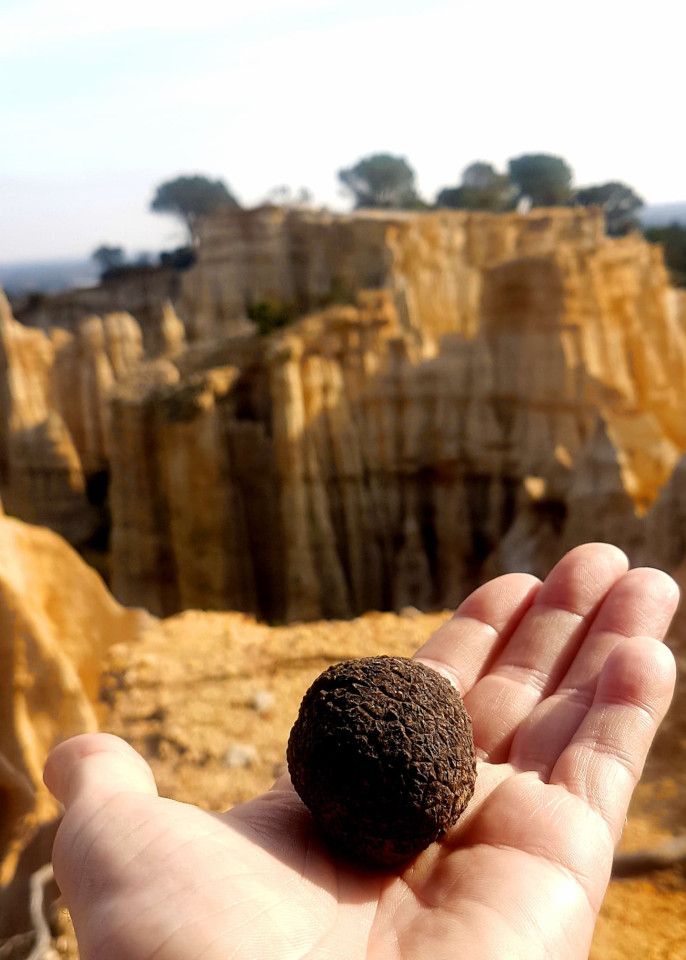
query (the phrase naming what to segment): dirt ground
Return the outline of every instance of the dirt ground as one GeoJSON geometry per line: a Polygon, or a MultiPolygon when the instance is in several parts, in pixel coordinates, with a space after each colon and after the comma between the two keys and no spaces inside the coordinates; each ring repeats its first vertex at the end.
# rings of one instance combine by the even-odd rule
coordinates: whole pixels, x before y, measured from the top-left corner
{"type": "MultiPolygon", "coordinates": [[[[330,663],[344,658],[379,653],[410,655],[442,621],[446,614],[393,616],[389,614],[371,614],[354,621],[267,628],[239,615],[187,612],[166,622],[137,645],[114,647],[103,687],[104,706],[103,727],[126,738],[150,761],[162,794],[221,810],[267,789],[284,767],[285,744],[302,694],[312,680],[330,663]]],[[[591,955],[592,960],[686,960],[686,872],[680,867],[612,882],[599,921],[591,955]]],[[[686,829],[686,645],[674,638],[670,642],[680,662],[680,680],[674,705],[655,745],[634,800],[621,846],[630,851],[652,846],[686,829]]],[[[681,611],[672,637],[686,637],[686,615],[681,611]]]]}

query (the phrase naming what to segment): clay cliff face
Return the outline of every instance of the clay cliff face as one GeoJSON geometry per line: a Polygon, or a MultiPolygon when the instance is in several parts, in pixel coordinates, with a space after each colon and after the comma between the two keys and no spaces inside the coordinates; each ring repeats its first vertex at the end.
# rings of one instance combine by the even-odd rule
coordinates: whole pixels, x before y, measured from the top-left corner
{"type": "Polygon", "coordinates": [[[55,533],[0,516],[0,706],[0,937],[28,928],[26,889],[30,872],[49,857],[50,838],[44,826],[58,814],[57,806],[42,783],[42,770],[49,751],[58,742],[74,734],[98,729],[97,702],[102,660],[111,644],[132,639],[143,631],[151,619],[144,612],[123,610],[112,598],[96,574],[55,533]]]}
{"type": "Polygon", "coordinates": [[[34,296],[17,308],[17,318],[24,324],[47,332],[55,326],[74,333],[82,321],[93,316],[102,316],[112,313],[129,313],[135,316],[145,334],[145,344],[146,354],[154,351],[155,329],[159,326],[161,315],[161,305],[168,301],[175,301],[179,295],[180,282],[178,272],[168,267],[126,268],[122,274],[104,278],[98,286],[77,288],[60,293],[34,296]]]}
{"type": "Polygon", "coordinates": [[[354,302],[360,290],[390,289],[403,324],[437,335],[445,331],[469,332],[478,320],[482,272],[498,264],[533,256],[547,256],[564,244],[597,246],[603,239],[602,216],[585,210],[536,211],[530,215],[444,212],[428,215],[394,211],[363,211],[348,215],[270,207],[249,210],[223,210],[199,223],[196,265],[183,276],[176,306],[188,325],[191,336],[199,339],[235,333],[252,305],[267,301],[291,306],[303,314],[333,303],[354,302]]]}
{"type": "Polygon", "coordinates": [[[599,213],[580,209],[539,210],[527,215],[365,212],[343,215],[266,208],[223,212],[201,223],[196,265],[184,275],[178,304],[193,342],[185,346],[183,325],[170,305],[160,310],[153,334],[125,313],[85,319],[74,330],[30,331],[3,314],[0,360],[4,367],[0,441],[3,494],[9,512],[49,525],[82,544],[103,521],[102,496],[110,479],[111,583],[118,599],[163,614],[190,607],[254,611],[270,619],[345,617],[373,608],[450,606],[486,575],[516,565],[545,569],[564,547],[588,538],[617,540],[640,557],[684,556],[677,532],[659,518],[665,498],[679,499],[677,465],[686,448],[686,338],[684,298],[670,288],[660,252],[637,236],[607,239],[599,213]],[[269,336],[257,336],[246,323],[246,313],[257,304],[310,313],[269,336]]]}
{"type": "MultiPolygon", "coordinates": [[[[13,319],[6,298],[0,293],[0,487],[6,511],[27,520],[51,527],[76,545],[87,542],[102,521],[98,509],[102,505],[101,480],[109,471],[109,395],[114,384],[129,375],[144,359],[142,331],[130,314],[116,313],[83,319],[72,333],[55,326],[47,332],[26,327],[13,319]]],[[[183,338],[178,321],[168,307],[162,309],[157,353],[176,353],[183,338]]]]}
{"type": "Polygon", "coordinates": [[[191,605],[252,610],[270,618],[346,617],[371,608],[451,606],[483,577],[515,562],[544,567],[570,542],[607,535],[645,550],[651,519],[642,520],[685,451],[686,337],[659,252],[638,238],[606,239],[596,214],[573,210],[502,216],[457,214],[327,217],[270,210],[222,216],[208,223],[193,276],[217,293],[213,316],[238,317],[250,298],[324,298],[334,264],[350,289],[367,277],[378,289],[357,291],[355,305],[326,307],[267,339],[221,338],[213,320],[214,345],[176,360],[178,374],[140,389],[124,383],[115,392],[116,422],[127,425],[112,443],[113,585],[117,596],[163,613],[191,605]],[[248,280],[242,289],[236,279],[244,266],[248,280]]]}

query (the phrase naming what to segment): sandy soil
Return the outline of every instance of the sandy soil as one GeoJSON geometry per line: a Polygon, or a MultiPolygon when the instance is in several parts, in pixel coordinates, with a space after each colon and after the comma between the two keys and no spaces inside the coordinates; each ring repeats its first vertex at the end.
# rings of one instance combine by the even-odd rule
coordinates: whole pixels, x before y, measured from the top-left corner
{"type": "MultiPolygon", "coordinates": [[[[285,744],[302,694],[312,680],[329,664],[343,658],[381,653],[410,655],[442,621],[446,614],[397,616],[373,613],[352,622],[335,622],[268,628],[239,615],[187,612],[166,622],[137,645],[114,647],[103,685],[103,727],[126,738],[150,761],[163,794],[221,810],[267,789],[284,767],[285,744]]],[[[591,956],[593,960],[686,960],[686,874],[681,867],[636,878],[612,881],[600,919],[591,956]]],[[[621,848],[633,850],[651,846],[686,829],[686,644],[670,640],[682,667],[675,704],[656,743],[635,796],[621,848]]],[[[686,616],[681,613],[672,637],[686,636],[686,616]]]]}

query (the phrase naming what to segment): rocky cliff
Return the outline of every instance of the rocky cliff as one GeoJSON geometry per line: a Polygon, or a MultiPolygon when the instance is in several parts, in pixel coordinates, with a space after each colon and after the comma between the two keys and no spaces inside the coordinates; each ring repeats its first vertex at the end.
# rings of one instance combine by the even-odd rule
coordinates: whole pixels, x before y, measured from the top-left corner
{"type": "Polygon", "coordinates": [[[322,216],[270,210],[222,215],[209,223],[197,267],[186,276],[216,293],[211,324],[197,302],[197,315],[215,335],[212,345],[178,358],[174,373],[142,385],[122,384],[115,391],[115,420],[123,429],[112,441],[113,586],[118,596],[164,613],[191,605],[249,610],[287,620],[348,616],[373,608],[450,606],[488,572],[518,564],[545,566],[569,543],[606,536],[645,554],[655,519],[643,520],[686,448],[686,343],[679,299],[670,288],[659,251],[635,237],[606,239],[596,214],[573,210],[502,216],[457,214],[322,216]],[[219,336],[218,317],[238,319],[250,299],[324,301],[336,287],[355,291],[355,304],[329,306],[267,338],[219,336]]]}
{"type": "Polygon", "coordinates": [[[559,209],[523,215],[444,212],[429,215],[394,211],[359,211],[348,215],[267,206],[250,210],[224,210],[199,222],[196,265],[183,275],[177,305],[195,339],[234,334],[253,306],[266,302],[290,307],[299,313],[311,312],[333,303],[354,302],[360,290],[389,289],[404,323],[435,335],[445,331],[469,332],[478,319],[482,271],[503,263],[534,256],[547,256],[566,243],[578,247],[594,247],[603,242],[603,224],[600,212],[581,209],[559,209]]]}
{"type": "Polygon", "coordinates": [[[102,316],[112,313],[129,313],[135,316],[144,333],[146,352],[151,350],[159,323],[161,305],[168,301],[173,302],[178,299],[180,291],[180,273],[169,267],[128,267],[120,272],[106,275],[97,286],[81,287],[55,294],[33,294],[17,304],[16,317],[26,325],[47,331],[56,326],[74,333],[82,321],[95,315],[102,316]]]}
{"type": "Polygon", "coordinates": [[[57,742],[76,733],[98,729],[97,701],[102,661],[110,644],[131,639],[142,632],[151,618],[141,611],[124,610],[113,600],[96,574],[55,533],[0,516],[0,769],[0,937],[26,928],[27,886],[30,873],[49,856],[50,835],[45,826],[58,815],[57,806],[42,783],[42,770],[49,751],[57,742]]]}
{"type": "Polygon", "coordinates": [[[111,582],[118,599],[164,614],[189,607],[247,610],[273,620],[352,616],[367,609],[450,606],[486,574],[515,565],[543,569],[567,546],[590,537],[616,540],[635,557],[678,562],[686,549],[667,519],[679,501],[680,459],[686,448],[686,314],[683,297],[670,288],[660,251],[635,235],[613,240],[604,235],[599,213],[582,209],[540,210],[524,214],[362,212],[342,215],[271,208],[222,212],[200,224],[197,264],[185,274],[177,301],[184,325],[170,306],[161,311],[153,340],[126,313],[86,318],[72,332],[28,330],[5,314],[0,324],[0,361],[5,371],[0,408],[0,466],[7,509],[20,516],[47,524],[82,544],[103,524],[105,488],[111,521],[111,582]],[[258,307],[274,327],[294,313],[301,317],[268,336],[259,336],[245,318],[258,307]]]}
{"type": "MultiPolygon", "coordinates": [[[[83,318],[73,333],[53,326],[47,332],[25,326],[13,319],[8,302],[0,290],[0,490],[7,511],[26,520],[51,527],[76,545],[89,541],[103,521],[102,511],[109,468],[109,395],[114,384],[129,375],[144,359],[143,340],[140,326],[129,314],[119,313],[83,318]]],[[[183,339],[183,330],[169,307],[161,306],[155,353],[175,354],[183,339]]]]}

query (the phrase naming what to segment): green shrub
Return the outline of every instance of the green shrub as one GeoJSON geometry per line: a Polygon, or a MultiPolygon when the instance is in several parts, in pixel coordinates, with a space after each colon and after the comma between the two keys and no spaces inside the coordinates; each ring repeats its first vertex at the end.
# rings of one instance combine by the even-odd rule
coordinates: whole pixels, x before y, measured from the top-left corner
{"type": "Polygon", "coordinates": [[[648,241],[660,243],[663,247],[666,264],[672,274],[672,281],[676,286],[686,287],[686,227],[675,222],[667,226],[647,228],[643,231],[648,241]]]}
{"type": "Polygon", "coordinates": [[[248,305],[247,312],[248,318],[256,324],[260,335],[265,336],[291,323],[296,318],[296,312],[293,304],[273,298],[266,299],[254,302],[248,305]]]}

